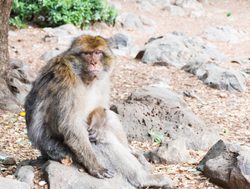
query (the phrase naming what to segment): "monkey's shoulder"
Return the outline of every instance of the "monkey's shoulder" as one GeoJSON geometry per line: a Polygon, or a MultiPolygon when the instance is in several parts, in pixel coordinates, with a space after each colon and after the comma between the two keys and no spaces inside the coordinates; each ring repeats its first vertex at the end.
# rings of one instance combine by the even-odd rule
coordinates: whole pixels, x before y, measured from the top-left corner
{"type": "Polygon", "coordinates": [[[74,61],[75,61],[73,57],[60,55],[50,60],[47,65],[43,68],[41,75],[47,76],[51,75],[53,76],[53,80],[52,81],[65,86],[69,86],[69,87],[76,84],[77,83],[79,79],[76,73],[73,71],[71,63],[74,61]]]}

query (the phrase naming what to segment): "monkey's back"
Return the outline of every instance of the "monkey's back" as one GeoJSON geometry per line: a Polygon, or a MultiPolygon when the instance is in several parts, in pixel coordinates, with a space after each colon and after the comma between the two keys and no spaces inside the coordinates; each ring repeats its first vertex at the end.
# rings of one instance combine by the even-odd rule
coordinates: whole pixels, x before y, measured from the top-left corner
{"type": "Polygon", "coordinates": [[[72,86],[73,86],[75,81],[74,74],[68,69],[70,69],[65,63],[64,65],[60,56],[51,60],[48,64],[44,66],[39,76],[33,83],[32,88],[26,98],[25,105],[24,105],[26,113],[26,121],[28,133],[29,138],[34,145],[39,148],[45,137],[44,135],[49,135],[46,137],[56,137],[60,138],[61,136],[58,135],[58,126],[62,120],[60,120],[62,116],[66,116],[67,112],[66,110],[72,106],[73,101],[71,91],[72,86]],[[72,84],[71,86],[70,81],[72,84]]]}

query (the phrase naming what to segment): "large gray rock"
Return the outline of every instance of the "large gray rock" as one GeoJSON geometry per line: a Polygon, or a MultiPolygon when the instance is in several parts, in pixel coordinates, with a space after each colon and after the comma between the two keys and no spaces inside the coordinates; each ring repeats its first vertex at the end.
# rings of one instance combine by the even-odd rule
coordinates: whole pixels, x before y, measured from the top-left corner
{"type": "Polygon", "coordinates": [[[98,33],[92,31],[84,30],[84,31],[77,27],[71,24],[66,24],[61,26],[53,28],[47,27],[49,28],[44,28],[43,30],[47,32],[50,37],[56,37],[57,42],[61,49],[63,47],[68,48],[71,44],[75,37],[77,37],[81,35],[86,34],[97,35],[98,33]]]}
{"type": "Polygon", "coordinates": [[[211,181],[220,186],[224,188],[233,189],[250,189],[250,149],[246,147],[242,147],[236,144],[227,144],[220,140],[211,148],[205,156],[200,162],[197,168],[202,171],[206,177],[210,178],[211,181]]]}
{"type": "Polygon", "coordinates": [[[16,99],[11,92],[8,87],[5,80],[2,78],[0,78],[0,89],[1,87],[0,94],[0,109],[9,111],[17,113],[21,111],[21,107],[19,106],[17,101],[16,99]]]}
{"type": "MultiPolygon", "coordinates": [[[[123,33],[118,33],[112,36],[107,39],[109,44],[111,48],[113,53],[118,56],[129,56],[133,57],[135,56],[133,52],[135,51],[136,47],[137,46],[132,45],[132,37],[130,35],[123,33]]],[[[136,52],[137,54],[137,51],[136,52]]]]}
{"type": "Polygon", "coordinates": [[[233,43],[238,43],[242,41],[247,39],[246,36],[246,35],[243,31],[237,30],[229,26],[217,26],[215,27],[210,27],[206,29],[204,33],[204,37],[209,40],[216,41],[228,42],[233,43]]]}
{"type": "Polygon", "coordinates": [[[99,143],[92,143],[92,148],[97,158],[99,163],[104,167],[114,173],[114,177],[110,178],[103,179],[99,179],[88,174],[82,169],[79,171],[79,167],[71,166],[66,166],[53,161],[49,161],[45,169],[47,173],[48,177],[48,181],[50,188],[57,189],[70,189],[74,188],[79,189],[98,189],[102,188],[107,189],[111,188],[122,189],[133,189],[141,187],[145,187],[156,186],[164,188],[172,186],[172,182],[166,175],[160,174],[156,176],[149,171],[145,158],[143,159],[141,154],[134,152],[127,146],[126,142],[119,138],[113,133],[114,131],[119,133],[121,131],[117,128],[122,126],[114,113],[110,111],[107,116],[114,116],[117,118],[111,117],[107,118],[111,120],[113,124],[111,129],[107,129],[103,132],[104,140],[99,143]]]}
{"type": "Polygon", "coordinates": [[[15,158],[11,156],[4,152],[1,152],[0,150],[0,163],[4,165],[12,165],[16,164],[16,162],[15,158]]]}
{"type": "Polygon", "coordinates": [[[47,166],[46,171],[48,175],[48,179],[50,188],[57,189],[101,189],[99,188],[106,189],[114,188],[119,189],[135,189],[135,187],[134,187],[127,182],[121,175],[116,175],[115,177],[106,179],[100,179],[93,177],[88,174],[84,172],[80,172],[77,167],[69,166],[65,166],[59,163],[52,161],[50,161],[47,166]]]}
{"type": "Polygon", "coordinates": [[[195,63],[188,64],[183,67],[184,70],[195,75],[206,84],[214,88],[222,90],[235,91],[237,91],[242,92],[246,90],[246,86],[245,81],[246,83],[246,77],[244,73],[244,72],[239,71],[235,70],[226,69],[214,64],[208,64],[197,62],[195,63]]]}
{"type": "Polygon", "coordinates": [[[152,7],[153,7],[150,1],[144,0],[136,0],[136,1],[138,8],[144,11],[152,11],[152,7]]]}
{"type": "Polygon", "coordinates": [[[121,23],[122,27],[123,27],[128,30],[138,30],[138,29],[145,32],[154,32],[155,30],[154,25],[155,25],[154,21],[148,18],[131,13],[123,13],[123,14],[119,16],[117,20],[121,23]]]}
{"type": "Polygon", "coordinates": [[[31,187],[29,188],[33,188],[34,185],[33,180],[35,175],[34,172],[34,168],[32,166],[28,165],[24,166],[22,166],[18,168],[15,174],[18,180],[26,183],[31,187]]]}
{"type": "Polygon", "coordinates": [[[15,60],[11,59],[9,65],[9,67],[6,73],[6,82],[9,88],[12,93],[16,98],[18,103],[22,105],[24,104],[25,100],[26,97],[31,88],[31,84],[34,79],[34,77],[31,73],[31,71],[29,65],[21,63],[23,62],[19,60],[15,60]]]}
{"type": "Polygon", "coordinates": [[[204,15],[205,13],[205,12],[202,5],[199,1],[195,0],[137,0],[137,2],[139,6],[139,8],[149,10],[150,6],[156,6],[160,8],[161,10],[166,11],[166,10],[170,12],[171,15],[178,16],[190,16],[199,17],[204,15]]]}
{"type": "Polygon", "coordinates": [[[22,182],[12,179],[8,178],[0,177],[0,189],[31,189],[26,183],[22,182]]]}
{"type": "Polygon", "coordinates": [[[189,110],[181,96],[171,90],[161,87],[154,86],[150,86],[140,89],[133,93],[131,95],[126,101],[116,106],[122,122],[127,132],[129,140],[137,140],[141,141],[150,140],[148,132],[152,131],[160,135],[164,136],[163,142],[179,139],[185,141],[185,147],[188,149],[205,149],[210,147],[218,138],[216,131],[208,128],[191,110],[189,110]]]}
{"type": "Polygon", "coordinates": [[[65,51],[67,49],[62,48],[62,49],[57,48],[57,49],[46,52],[41,56],[41,59],[45,61],[46,62],[47,62],[58,55],[65,51]]]}
{"type": "Polygon", "coordinates": [[[174,33],[168,33],[167,35],[156,38],[152,38],[146,43],[145,48],[138,53],[136,57],[137,59],[141,59],[143,63],[152,64],[173,65],[179,68],[187,64],[198,62],[208,62],[212,60],[224,60],[224,55],[217,51],[215,47],[205,42],[201,38],[195,37],[189,37],[182,33],[172,32],[174,33]]]}
{"type": "Polygon", "coordinates": [[[81,30],[72,24],[64,24],[66,25],[62,25],[58,27],[53,28],[47,27],[49,28],[44,28],[43,30],[51,34],[58,36],[74,35],[78,35],[81,31],[81,30]]]}
{"type": "Polygon", "coordinates": [[[45,170],[48,176],[48,180],[50,188],[57,189],[101,189],[99,188],[106,189],[114,188],[117,189],[134,189],[141,186],[148,187],[154,185],[160,186],[164,188],[168,187],[169,189],[172,184],[171,180],[167,177],[162,175],[160,179],[155,179],[152,183],[152,175],[149,174],[147,165],[138,158],[131,153],[130,149],[125,146],[113,135],[108,136],[107,143],[93,144],[92,146],[98,160],[104,167],[114,172],[114,177],[110,178],[101,179],[91,176],[82,169],[79,172],[79,167],[73,166],[66,166],[59,163],[50,160],[46,166],[45,170]]]}
{"type": "Polygon", "coordinates": [[[191,162],[191,160],[192,160],[188,150],[187,149],[186,145],[186,141],[181,138],[178,138],[178,139],[166,142],[163,144],[158,148],[145,153],[144,155],[148,160],[149,161],[155,163],[159,163],[170,164],[191,162]]]}
{"type": "Polygon", "coordinates": [[[171,15],[176,16],[187,16],[188,14],[183,8],[179,6],[173,5],[170,4],[170,5],[165,6],[161,9],[164,10],[168,10],[166,11],[170,12],[171,15]]]}

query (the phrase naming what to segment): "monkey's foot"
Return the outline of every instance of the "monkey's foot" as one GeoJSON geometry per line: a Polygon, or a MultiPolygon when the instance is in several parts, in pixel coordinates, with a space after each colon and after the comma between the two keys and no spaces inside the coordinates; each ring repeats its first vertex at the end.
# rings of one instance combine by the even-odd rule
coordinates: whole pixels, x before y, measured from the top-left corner
{"type": "Polygon", "coordinates": [[[70,157],[66,156],[65,158],[61,160],[61,162],[63,165],[70,166],[73,162],[73,161],[70,157]]]}
{"type": "Polygon", "coordinates": [[[104,168],[103,169],[97,170],[93,170],[89,171],[90,175],[94,176],[94,177],[102,179],[107,178],[112,178],[114,176],[114,172],[104,168]]]}

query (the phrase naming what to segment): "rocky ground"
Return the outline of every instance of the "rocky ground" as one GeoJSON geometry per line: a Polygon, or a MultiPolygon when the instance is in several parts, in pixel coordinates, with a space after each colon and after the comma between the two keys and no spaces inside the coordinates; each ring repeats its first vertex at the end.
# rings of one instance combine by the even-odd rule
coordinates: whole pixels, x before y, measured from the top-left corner
{"type": "MultiPolygon", "coordinates": [[[[248,37],[250,33],[250,23],[248,19],[249,15],[250,2],[246,0],[234,1],[217,1],[213,0],[200,4],[204,8],[197,7],[192,11],[185,11],[190,9],[177,10],[172,7],[162,8],[164,6],[159,3],[157,5],[143,1],[123,0],[125,1],[111,1],[118,8],[119,14],[118,23],[113,27],[109,27],[103,24],[98,24],[88,29],[92,32],[99,33],[104,36],[109,37],[117,33],[124,33],[129,39],[129,46],[123,50],[119,49],[115,51],[117,58],[116,67],[112,76],[112,85],[111,100],[112,104],[117,104],[125,99],[138,88],[151,84],[159,83],[180,94],[184,94],[183,97],[189,108],[206,123],[207,127],[213,128],[215,132],[219,132],[221,138],[230,142],[236,142],[242,145],[250,147],[250,84],[249,75],[245,74],[247,79],[245,81],[245,92],[239,92],[214,89],[205,84],[195,76],[177,67],[169,65],[165,66],[156,66],[152,64],[145,64],[140,60],[135,60],[134,58],[138,51],[144,48],[144,44],[152,37],[157,37],[174,31],[182,32],[191,37],[200,37],[205,41],[216,46],[218,51],[224,54],[225,59],[215,62],[220,66],[228,69],[239,70],[250,69],[250,41],[248,37]],[[218,34],[214,37],[213,32],[207,32],[209,28],[217,26],[229,26],[238,32],[229,32],[227,39],[225,32],[222,36],[218,34]],[[144,21],[135,25],[124,22],[124,17],[128,12],[142,16],[144,21]]],[[[41,57],[44,53],[57,49],[61,50],[67,42],[65,38],[61,41],[56,37],[52,35],[50,31],[34,27],[20,30],[11,30],[9,34],[9,49],[11,58],[17,58],[22,60],[25,64],[29,65],[34,76],[38,73],[39,69],[46,63],[41,57]]],[[[27,138],[24,118],[20,115],[7,112],[0,112],[0,150],[14,156],[17,162],[27,159],[35,158],[40,154],[30,146],[31,145],[27,138]]],[[[178,188],[207,188],[211,189],[219,187],[209,182],[209,180],[196,170],[196,166],[206,152],[202,150],[190,150],[189,152],[193,162],[186,163],[168,164],[159,164],[155,165],[155,172],[163,172],[169,175],[173,180],[178,188]]],[[[0,164],[0,175],[6,177],[12,178],[17,165],[9,166],[4,166],[0,164]]],[[[140,142],[132,141],[131,145],[136,148],[147,150],[152,148],[156,145],[151,142],[140,142]]],[[[40,182],[45,180],[36,170],[35,188],[47,188],[46,183],[40,182]]]]}

